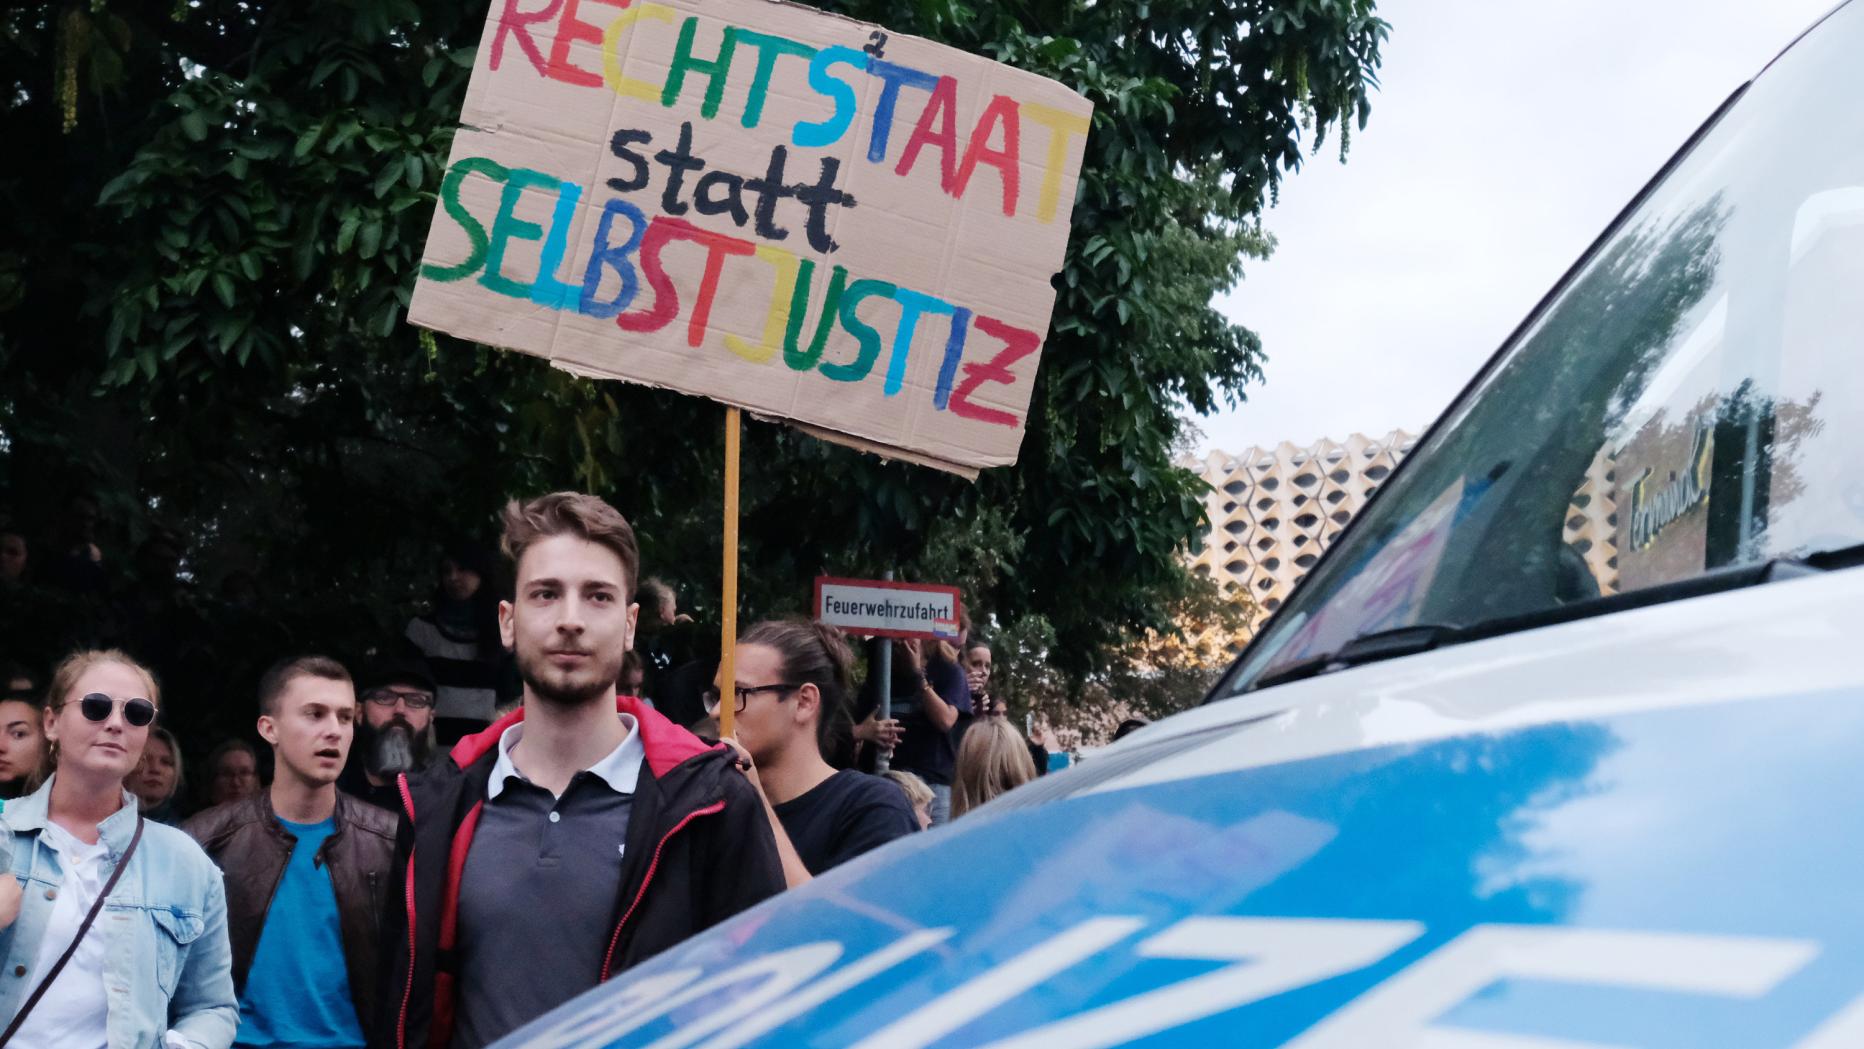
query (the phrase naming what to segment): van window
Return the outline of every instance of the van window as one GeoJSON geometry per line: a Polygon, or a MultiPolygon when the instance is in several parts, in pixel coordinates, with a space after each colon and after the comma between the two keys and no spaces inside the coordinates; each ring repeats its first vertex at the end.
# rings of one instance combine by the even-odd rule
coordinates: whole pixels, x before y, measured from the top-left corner
{"type": "Polygon", "coordinates": [[[1362,635],[1422,624],[1463,627],[1686,579],[1714,569],[1853,546],[1864,540],[1864,103],[1864,3],[1853,3],[1834,14],[1771,66],[1619,224],[1416,450],[1253,646],[1227,688],[1337,648],[1362,635]]]}

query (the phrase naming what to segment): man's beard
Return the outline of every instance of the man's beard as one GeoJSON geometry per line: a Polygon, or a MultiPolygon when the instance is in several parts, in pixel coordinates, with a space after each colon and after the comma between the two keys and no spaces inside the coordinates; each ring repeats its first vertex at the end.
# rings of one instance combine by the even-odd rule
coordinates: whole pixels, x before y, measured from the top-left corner
{"type": "Polygon", "coordinates": [[[619,652],[613,660],[604,660],[599,652],[591,652],[590,666],[580,673],[561,671],[551,665],[547,653],[540,650],[527,652],[521,646],[516,653],[516,661],[520,676],[529,693],[550,704],[561,707],[577,707],[605,700],[612,695],[620,675],[622,658],[619,652]]]}
{"type": "Polygon", "coordinates": [[[388,776],[406,772],[417,771],[425,765],[428,754],[428,740],[425,733],[416,733],[408,722],[398,717],[378,729],[363,722],[366,763],[369,772],[377,776],[388,776]]]}

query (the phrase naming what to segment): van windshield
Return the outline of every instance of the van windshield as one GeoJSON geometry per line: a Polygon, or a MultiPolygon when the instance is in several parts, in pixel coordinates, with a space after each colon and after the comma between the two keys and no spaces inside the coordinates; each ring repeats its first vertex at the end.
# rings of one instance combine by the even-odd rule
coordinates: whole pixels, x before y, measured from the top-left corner
{"type": "Polygon", "coordinates": [[[1419,446],[1252,646],[1218,695],[1241,692],[1259,678],[1332,652],[1360,637],[1420,625],[1464,627],[1676,582],[1721,569],[1855,546],[1864,540],[1864,103],[1864,1],[1834,13],[1771,66],[1613,230],[1419,446]]]}

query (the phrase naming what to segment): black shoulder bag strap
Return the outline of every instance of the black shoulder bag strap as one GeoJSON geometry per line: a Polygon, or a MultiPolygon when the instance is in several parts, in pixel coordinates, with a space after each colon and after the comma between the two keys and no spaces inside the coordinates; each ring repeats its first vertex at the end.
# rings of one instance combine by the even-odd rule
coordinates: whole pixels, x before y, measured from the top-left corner
{"type": "Polygon", "coordinates": [[[28,998],[0,1036],[0,1046],[6,1046],[70,960],[99,915],[106,901],[129,864],[136,850],[143,832],[144,819],[138,814],[137,824],[130,843],[82,922],[73,940],[28,998]]]}

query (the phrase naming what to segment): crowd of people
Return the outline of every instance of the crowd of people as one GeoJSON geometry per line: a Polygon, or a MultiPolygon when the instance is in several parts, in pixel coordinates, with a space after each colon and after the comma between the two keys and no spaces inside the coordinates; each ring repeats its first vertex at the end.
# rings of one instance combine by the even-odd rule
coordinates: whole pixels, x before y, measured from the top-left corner
{"type": "MultiPolygon", "coordinates": [[[[489,555],[468,545],[447,552],[433,609],[410,621],[401,642],[355,668],[322,654],[286,655],[264,672],[250,701],[255,737],[219,740],[190,777],[185,745],[163,722],[164,692],[146,664],[122,649],[87,648],[65,654],[42,680],[26,664],[0,664],[0,1019],[0,1044],[94,1047],[481,1046],[694,933],[884,844],[964,814],[1046,771],[1047,754],[1019,733],[990,689],[991,650],[964,626],[957,641],[891,641],[891,674],[857,683],[856,649],[835,629],[798,619],[759,621],[738,636],[731,682],[699,650],[670,585],[641,577],[637,539],[623,515],[595,496],[561,492],[506,507],[501,544],[514,584],[501,600],[489,555]],[[721,741],[718,720],[729,703],[733,732],[721,741]]],[[[0,533],[0,571],[24,570],[25,546],[0,533]]]]}

